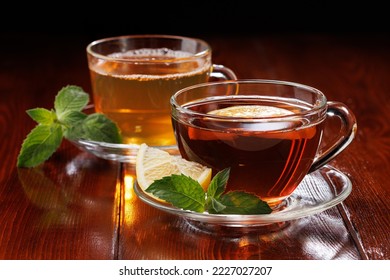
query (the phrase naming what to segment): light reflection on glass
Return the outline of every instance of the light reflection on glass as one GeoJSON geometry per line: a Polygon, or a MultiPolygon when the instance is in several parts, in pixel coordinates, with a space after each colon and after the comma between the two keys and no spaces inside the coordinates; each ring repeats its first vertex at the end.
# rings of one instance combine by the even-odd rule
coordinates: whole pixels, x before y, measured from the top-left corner
{"type": "Polygon", "coordinates": [[[308,255],[313,256],[317,259],[358,259],[359,256],[350,241],[343,221],[337,217],[329,215],[321,215],[321,223],[313,225],[317,232],[307,236],[302,236],[302,248],[308,255]]]}

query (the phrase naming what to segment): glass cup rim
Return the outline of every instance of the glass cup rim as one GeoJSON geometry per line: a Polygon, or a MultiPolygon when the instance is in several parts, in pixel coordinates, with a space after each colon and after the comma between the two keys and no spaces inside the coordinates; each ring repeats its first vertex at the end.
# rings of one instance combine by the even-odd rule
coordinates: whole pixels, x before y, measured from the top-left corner
{"type": "Polygon", "coordinates": [[[204,40],[199,38],[183,36],[176,35],[158,34],[142,34],[138,35],[126,35],[114,36],[98,39],[91,42],[87,45],[86,50],[88,54],[96,58],[108,61],[127,62],[158,63],[176,62],[181,61],[185,61],[203,57],[205,57],[211,54],[211,46],[204,40]],[[117,58],[104,55],[92,50],[93,47],[99,44],[117,41],[121,41],[131,39],[151,39],[162,39],[183,40],[187,40],[192,41],[204,46],[204,50],[190,55],[178,58],[162,59],[157,59],[150,61],[141,60],[136,58],[117,58]]]}
{"type": "Polygon", "coordinates": [[[258,121],[265,122],[269,120],[272,121],[284,121],[293,118],[317,114],[321,111],[325,114],[327,107],[327,99],[323,92],[318,89],[311,86],[295,82],[283,80],[261,79],[238,79],[236,80],[232,80],[202,83],[186,87],[174,93],[170,99],[170,103],[172,110],[175,109],[181,113],[198,117],[206,117],[209,119],[229,121],[258,121]],[[246,117],[211,115],[211,114],[198,112],[184,107],[182,105],[178,104],[176,100],[177,96],[194,89],[203,88],[211,86],[227,85],[230,84],[265,84],[282,85],[300,88],[318,95],[320,101],[315,103],[312,108],[305,110],[301,113],[298,113],[281,116],[269,117],[246,117]]]}

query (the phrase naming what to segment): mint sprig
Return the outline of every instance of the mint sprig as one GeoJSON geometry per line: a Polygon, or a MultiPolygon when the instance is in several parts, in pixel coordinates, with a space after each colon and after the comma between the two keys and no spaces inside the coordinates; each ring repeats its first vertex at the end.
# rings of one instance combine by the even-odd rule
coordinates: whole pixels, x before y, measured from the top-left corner
{"type": "Polygon", "coordinates": [[[57,94],[54,103],[54,108],[50,110],[43,108],[30,109],[26,111],[31,118],[38,123],[27,136],[23,142],[18,156],[17,167],[34,167],[46,161],[59,147],[64,137],[70,140],[80,139],[84,139],[102,142],[117,143],[121,143],[121,137],[120,132],[116,124],[101,113],[95,113],[88,115],[82,112],[82,111],[89,102],[89,95],[80,87],[72,85],[64,86],[57,94]]]}
{"type": "Polygon", "coordinates": [[[175,206],[184,210],[188,210],[198,212],[207,212],[213,214],[268,214],[273,211],[268,204],[256,196],[247,192],[239,191],[225,192],[226,187],[230,172],[230,168],[226,168],[215,175],[209,184],[206,193],[198,182],[190,177],[183,175],[176,175],[166,176],[161,179],[154,181],[145,191],[175,206]]]}

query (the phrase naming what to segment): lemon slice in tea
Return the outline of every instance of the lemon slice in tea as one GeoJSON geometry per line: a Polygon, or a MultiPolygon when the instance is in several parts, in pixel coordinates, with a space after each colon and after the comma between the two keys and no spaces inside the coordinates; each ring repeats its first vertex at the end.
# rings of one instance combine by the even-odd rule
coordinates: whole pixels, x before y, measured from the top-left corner
{"type": "Polygon", "coordinates": [[[253,105],[241,105],[239,106],[233,106],[208,112],[208,114],[218,115],[220,116],[243,117],[253,118],[260,117],[276,117],[294,114],[291,111],[281,108],[271,106],[253,105]]]}

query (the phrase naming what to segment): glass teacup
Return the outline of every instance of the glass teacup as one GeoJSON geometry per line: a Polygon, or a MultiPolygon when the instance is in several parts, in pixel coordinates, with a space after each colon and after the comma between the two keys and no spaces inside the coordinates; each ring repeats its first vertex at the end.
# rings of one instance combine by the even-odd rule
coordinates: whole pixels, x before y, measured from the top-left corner
{"type": "Polygon", "coordinates": [[[307,174],[323,166],[348,146],[355,136],[357,124],[353,112],[346,106],[339,102],[327,101],[326,96],[319,90],[306,85],[286,81],[264,80],[239,80],[235,81],[212,82],[195,85],[180,90],[171,97],[171,115],[176,138],[181,155],[188,160],[195,161],[212,168],[214,173],[226,168],[230,168],[230,175],[226,191],[238,190],[253,193],[274,207],[292,194],[299,184],[307,174]],[[329,118],[340,118],[339,135],[326,143],[322,140],[326,126],[324,121],[329,118]]]}

